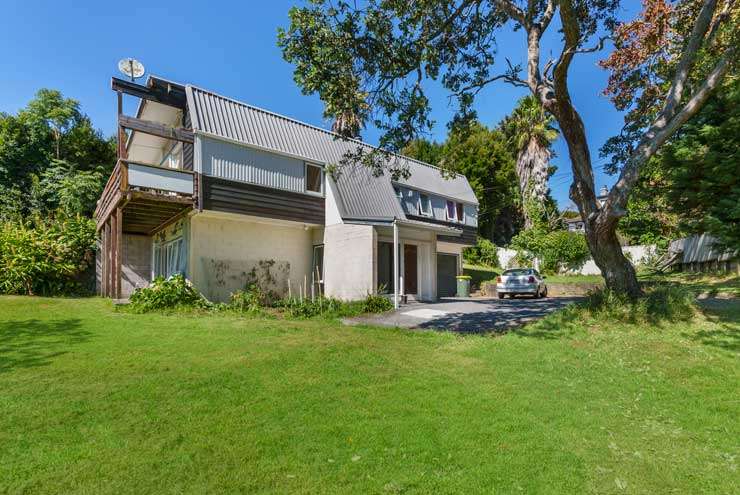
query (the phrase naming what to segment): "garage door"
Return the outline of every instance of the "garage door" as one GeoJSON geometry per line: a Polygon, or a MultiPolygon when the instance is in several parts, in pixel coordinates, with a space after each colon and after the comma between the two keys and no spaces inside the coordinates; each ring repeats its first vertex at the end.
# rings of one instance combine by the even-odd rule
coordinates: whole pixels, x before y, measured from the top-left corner
{"type": "Polygon", "coordinates": [[[456,292],[456,280],[458,259],[457,255],[443,254],[437,254],[437,277],[438,297],[446,297],[455,296],[456,292]]]}

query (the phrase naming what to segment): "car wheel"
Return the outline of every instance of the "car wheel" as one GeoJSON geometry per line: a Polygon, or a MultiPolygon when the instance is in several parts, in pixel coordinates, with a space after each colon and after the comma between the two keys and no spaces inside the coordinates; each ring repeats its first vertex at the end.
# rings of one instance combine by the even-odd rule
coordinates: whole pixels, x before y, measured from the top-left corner
{"type": "Polygon", "coordinates": [[[542,298],[546,298],[547,296],[547,287],[545,287],[542,292],[541,295],[542,298]]]}

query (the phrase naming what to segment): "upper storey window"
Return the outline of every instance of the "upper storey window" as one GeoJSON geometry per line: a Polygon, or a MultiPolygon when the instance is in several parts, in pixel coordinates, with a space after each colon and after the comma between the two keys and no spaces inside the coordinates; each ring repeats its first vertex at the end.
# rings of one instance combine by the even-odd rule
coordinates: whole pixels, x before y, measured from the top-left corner
{"type": "Polygon", "coordinates": [[[458,222],[463,223],[465,222],[465,218],[464,207],[462,203],[457,203],[456,205],[457,219],[458,222]]]}
{"type": "Polygon", "coordinates": [[[305,177],[306,179],[306,191],[312,193],[320,194],[323,193],[323,171],[321,167],[313,164],[306,163],[305,177]]]}
{"type": "Polygon", "coordinates": [[[420,215],[428,216],[432,216],[432,206],[430,197],[426,194],[421,194],[420,192],[419,196],[418,209],[420,215]]]}
{"type": "Polygon", "coordinates": [[[447,199],[446,204],[446,208],[447,220],[450,221],[464,223],[464,207],[462,203],[458,203],[447,199]]]}

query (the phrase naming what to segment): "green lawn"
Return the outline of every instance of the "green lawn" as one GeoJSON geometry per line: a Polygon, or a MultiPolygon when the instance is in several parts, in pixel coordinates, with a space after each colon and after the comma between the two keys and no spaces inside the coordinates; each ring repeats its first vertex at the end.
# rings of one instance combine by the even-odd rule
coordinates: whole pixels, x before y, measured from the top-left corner
{"type": "Polygon", "coordinates": [[[724,301],[693,321],[660,322],[649,327],[580,321],[571,310],[526,329],[499,337],[461,337],[454,334],[340,326],[337,322],[252,319],[223,315],[137,315],[113,311],[110,303],[100,299],[55,299],[0,297],[0,493],[438,493],[739,493],[740,384],[740,310],[736,301],[724,301]]]}
{"type": "Polygon", "coordinates": [[[698,294],[706,294],[710,295],[725,294],[740,297],[740,276],[733,274],[716,274],[696,273],[680,272],[678,273],[659,275],[645,275],[641,278],[647,281],[668,284],[680,285],[689,289],[698,294]]]}

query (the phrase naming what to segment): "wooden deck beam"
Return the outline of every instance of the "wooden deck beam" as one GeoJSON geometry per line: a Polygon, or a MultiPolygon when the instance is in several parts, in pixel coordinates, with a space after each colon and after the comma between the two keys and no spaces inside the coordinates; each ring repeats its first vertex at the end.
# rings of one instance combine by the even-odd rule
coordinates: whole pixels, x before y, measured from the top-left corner
{"type": "Polygon", "coordinates": [[[192,130],[181,128],[177,128],[162,124],[157,122],[149,121],[125,115],[119,115],[118,120],[121,127],[135,131],[160,137],[167,139],[171,139],[190,144],[194,143],[194,135],[192,130]]]}
{"type": "Polygon", "coordinates": [[[160,86],[149,87],[114,77],[111,79],[111,88],[116,91],[147,100],[178,108],[184,109],[186,105],[186,97],[184,91],[179,90],[176,86],[168,85],[168,87],[158,87],[160,86]]]}

